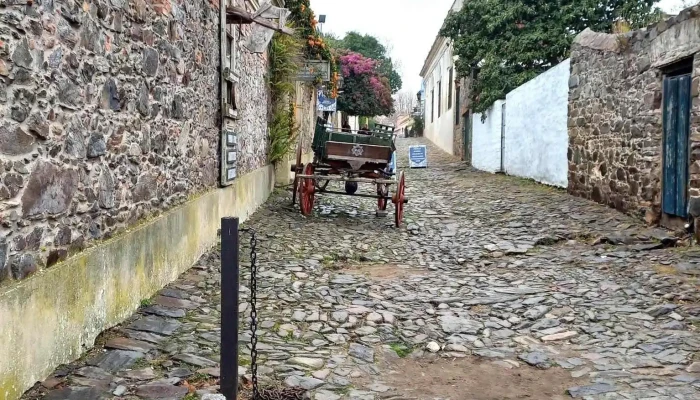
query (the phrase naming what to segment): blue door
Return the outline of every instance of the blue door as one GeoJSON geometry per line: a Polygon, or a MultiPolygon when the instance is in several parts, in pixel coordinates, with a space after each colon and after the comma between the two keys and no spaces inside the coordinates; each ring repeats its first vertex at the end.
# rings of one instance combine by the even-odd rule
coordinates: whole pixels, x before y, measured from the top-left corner
{"type": "Polygon", "coordinates": [[[664,213],[683,218],[687,218],[687,189],[689,178],[689,135],[691,74],[686,74],[678,76],[668,77],[664,79],[664,90],[663,97],[664,101],[663,118],[664,139],[663,156],[663,189],[662,206],[664,213]]]}

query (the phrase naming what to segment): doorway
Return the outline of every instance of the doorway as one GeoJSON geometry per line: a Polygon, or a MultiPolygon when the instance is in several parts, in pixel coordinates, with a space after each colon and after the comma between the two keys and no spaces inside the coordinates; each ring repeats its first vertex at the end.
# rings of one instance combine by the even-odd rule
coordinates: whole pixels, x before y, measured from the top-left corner
{"type": "Polygon", "coordinates": [[[463,116],[462,126],[463,146],[463,160],[471,165],[471,132],[472,128],[471,119],[472,121],[470,109],[463,116]]]}
{"type": "Polygon", "coordinates": [[[662,208],[664,213],[668,215],[687,219],[689,170],[689,144],[692,60],[687,60],[667,69],[666,68],[663,87],[663,183],[662,208]]]}

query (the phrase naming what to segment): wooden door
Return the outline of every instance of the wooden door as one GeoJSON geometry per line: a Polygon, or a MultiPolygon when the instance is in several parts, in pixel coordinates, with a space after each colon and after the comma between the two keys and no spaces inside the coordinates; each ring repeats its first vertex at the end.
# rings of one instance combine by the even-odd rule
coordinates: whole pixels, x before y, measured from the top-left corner
{"type": "Polygon", "coordinates": [[[685,218],[687,217],[689,169],[689,128],[691,95],[690,97],[691,81],[690,73],[681,75],[666,77],[664,81],[663,122],[664,135],[663,160],[663,191],[662,206],[664,213],[674,216],[685,218]]]}

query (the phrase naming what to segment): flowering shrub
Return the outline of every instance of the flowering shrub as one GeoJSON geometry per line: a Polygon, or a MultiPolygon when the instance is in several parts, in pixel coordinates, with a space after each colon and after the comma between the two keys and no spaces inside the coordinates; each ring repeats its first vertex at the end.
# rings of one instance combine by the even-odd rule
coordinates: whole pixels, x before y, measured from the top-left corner
{"type": "Polygon", "coordinates": [[[393,101],[389,81],[386,77],[380,75],[378,71],[379,64],[377,60],[365,57],[358,53],[348,52],[340,56],[341,71],[344,81],[343,93],[338,98],[338,109],[351,115],[366,116],[388,115],[393,113],[393,101]]]}

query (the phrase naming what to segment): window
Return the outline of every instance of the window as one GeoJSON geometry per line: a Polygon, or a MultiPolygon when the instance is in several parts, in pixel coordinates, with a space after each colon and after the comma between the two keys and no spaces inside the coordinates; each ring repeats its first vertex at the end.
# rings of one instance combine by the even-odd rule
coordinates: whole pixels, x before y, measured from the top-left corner
{"type": "Polygon", "coordinates": [[[455,125],[459,125],[460,123],[460,119],[459,115],[460,111],[460,85],[456,85],[455,94],[455,125]]]}
{"type": "Polygon", "coordinates": [[[453,85],[453,68],[449,68],[449,72],[448,91],[448,105],[447,110],[451,109],[452,105],[453,85]]]}
{"type": "Polygon", "coordinates": [[[237,30],[234,25],[227,25],[226,38],[226,63],[225,67],[229,68],[230,72],[234,75],[237,71],[237,50],[236,46],[237,30]]]}
{"type": "Polygon", "coordinates": [[[441,81],[439,81],[438,84],[438,119],[441,115],[441,108],[442,100],[441,81]]]}
{"type": "Polygon", "coordinates": [[[434,90],[431,90],[431,122],[434,122],[434,111],[435,106],[434,95],[434,90]]]}

